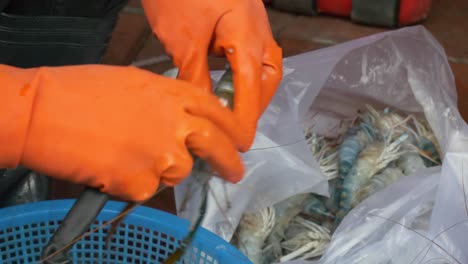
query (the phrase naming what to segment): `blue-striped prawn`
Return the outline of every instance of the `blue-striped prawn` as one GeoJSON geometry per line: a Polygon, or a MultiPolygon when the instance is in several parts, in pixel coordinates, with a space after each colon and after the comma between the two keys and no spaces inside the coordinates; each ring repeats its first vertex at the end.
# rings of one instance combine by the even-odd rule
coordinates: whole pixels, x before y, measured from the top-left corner
{"type": "Polygon", "coordinates": [[[400,150],[401,144],[408,139],[408,134],[403,134],[393,141],[391,140],[392,134],[390,133],[386,139],[385,142],[377,141],[369,145],[359,154],[359,158],[352,168],[347,176],[344,180],[341,190],[336,194],[339,198],[338,203],[338,211],[335,218],[335,224],[339,224],[344,217],[352,208],[352,204],[355,202],[357,191],[364,185],[377,173],[386,167],[391,162],[399,158],[404,152],[400,150]]]}
{"type": "Polygon", "coordinates": [[[263,263],[263,249],[265,241],[268,236],[273,229],[275,222],[275,209],[272,207],[266,207],[266,208],[253,212],[248,212],[243,215],[239,223],[237,234],[238,243],[237,248],[248,258],[255,264],[259,264],[263,263]]]}
{"type": "MultiPolygon", "coordinates": [[[[325,227],[330,229],[333,227],[333,223],[334,215],[331,210],[334,207],[330,206],[332,201],[332,199],[315,194],[311,194],[309,198],[305,202],[301,214],[320,224],[325,227]]],[[[333,184],[330,184],[330,188],[334,186],[333,184]]]]}
{"type": "Polygon", "coordinates": [[[372,123],[368,122],[363,122],[358,126],[352,127],[348,129],[345,135],[343,142],[340,146],[338,151],[338,177],[337,182],[335,188],[335,193],[333,197],[334,204],[338,204],[340,200],[340,197],[343,185],[347,176],[354,165],[361,151],[366,148],[369,144],[373,143],[377,136],[372,123]]]}
{"type": "MultiPolygon", "coordinates": [[[[403,133],[408,132],[416,138],[411,138],[415,146],[410,146],[413,150],[419,153],[424,159],[425,166],[430,166],[439,165],[441,162],[439,155],[440,151],[437,141],[429,126],[425,120],[418,120],[415,116],[411,114],[404,118],[396,112],[392,111],[388,107],[384,109],[382,113],[376,110],[371,105],[366,105],[367,111],[367,117],[373,122],[375,127],[382,135],[386,135],[391,130],[395,137],[400,135],[403,133]],[[416,132],[408,125],[405,124],[412,120],[414,125],[416,132]]],[[[416,161],[413,156],[413,161],[416,161]]]]}
{"type": "Polygon", "coordinates": [[[367,122],[363,122],[358,126],[350,128],[345,134],[345,138],[339,149],[339,177],[341,178],[346,176],[351,168],[354,164],[361,150],[374,141],[376,137],[376,134],[373,125],[367,122]]]}
{"type": "Polygon", "coordinates": [[[405,118],[401,115],[387,107],[382,111],[378,111],[372,106],[365,104],[367,111],[365,114],[365,119],[369,119],[373,123],[376,130],[384,137],[390,132],[396,137],[404,133],[409,129],[406,125],[413,117],[413,115],[409,115],[405,118]]]}

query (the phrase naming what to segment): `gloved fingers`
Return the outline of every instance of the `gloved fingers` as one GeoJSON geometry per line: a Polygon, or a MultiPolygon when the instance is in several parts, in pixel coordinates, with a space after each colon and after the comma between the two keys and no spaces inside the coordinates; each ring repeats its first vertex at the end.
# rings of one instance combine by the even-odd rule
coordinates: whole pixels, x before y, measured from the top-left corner
{"type": "Polygon", "coordinates": [[[261,62],[251,57],[255,57],[245,53],[241,45],[235,45],[232,53],[228,53],[227,57],[229,61],[233,74],[234,97],[233,110],[243,131],[242,139],[243,145],[241,150],[245,151],[249,148],[253,141],[256,131],[258,119],[261,113],[260,105],[261,85],[261,62]]]}
{"type": "Polygon", "coordinates": [[[157,190],[159,186],[160,180],[153,172],[149,170],[144,170],[146,171],[136,172],[132,175],[125,175],[122,177],[117,177],[100,188],[100,191],[126,200],[138,202],[144,201],[150,198],[154,195],[157,190]],[[134,179],[130,182],[128,182],[128,179],[134,179]],[[122,181],[118,180],[120,179],[125,179],[122,181]]]}
{"type": "Polygon", "coordinates": [[[194,117],[193,130],[186,136],[186,145],[196,156],[206,161],[221,177],[230,182],[235,183],[241,180],[244,172],[244,168],[239,154],[236,149],[236,147],[226,134],[210,122],[201,118],[194,117]]]}
{"type": "MultiPolygon", "coordinates": [[[[189,82],[201,88],[207,92],[211,92],[211,81],[209,73],[208,58],[207,59],[210,39],[215,26],[215,17],[209,13],[204,17],[199,17],[196,11],[185,8],[177,5],[184,5],[186,1],[175,4],[171,1],[143,0],[142,3],[149,23],[154,33],[163,44],[166,51],[179,71],[178,79],[189,82]],[[180,13],[174,14],[179,9],[180,13]]],[[[205,12],[210,12],[210,10],[205,10],[205,12]]]]}
{"type": "Polygon", "coordinates": [[[179,70],[178,74],[177,79],[182,80],[189,82],[207,92],[211,92],[212,88],[208,62],[208,44],[199,44],[195,46],[190,47],[190,45],[196,45],[188,43],[189,47],[187,47],[183,50],[178,50],[177,52],[173,52],[172,57],[174,64],[179,70]]]}
{"type": "Polygon", "coordinates": [[[186,91],[193,91],[190,95],[190,100],[185,102],[185,108],[186,112],[192,115],[208,120],[230,137],[230,138],[236,145],[238,150],[242,151],[242,149],[246,144],[245,136],[237,121],[237,119],[231,110],[221,104],[221,100],[213,95],[206,96],[208,95],[204,93],[193,89],[186,89],[186,91]]]}
{"type": "Polygon", "coordinates": [[[261,88],[263,49],[263,43],[258,41],[259,37],[256,26],[252,24],[251,28],[247,28],[250,23],[255,23],[255,21],[243,21],[243,25],[239,25],[237,20],[239,16],[251,17],[246,14],[238,14],[238,12],[249,12],[243,9],[231,12],[227,12],[218,22],[216,29],[215,39],[212,48],[215,53],[223,51],[229,62],[233,75],[234,96],[233,109],[240,126],[243,130],[242,139],[242,152],[249,149],[255,136],[258,119],[261,113],[260,109],[261,103],[261,88]]]}
{"type": "Polygon", "coordinates": [[[181,182],[190,175],[194,163],[193,159],[188,151],[186,144],[183,142],[173,142],[176,144],[180,144],[178,153],[169,153],[161,157],[159,160],[155,161],[155,168],[158,168],[155,173],[161,178],[161,182],[168,186],[175,186],[181,182]]]}
{"type": "Polygon", "coordinates": [[[267,107],[275,93],[280,83],[283,76],[282,55],[282,50],[273,39],[265,48],[263,63],[262,72],[262,83],[261,104],[260,111],[263,112],[267,107]]]}

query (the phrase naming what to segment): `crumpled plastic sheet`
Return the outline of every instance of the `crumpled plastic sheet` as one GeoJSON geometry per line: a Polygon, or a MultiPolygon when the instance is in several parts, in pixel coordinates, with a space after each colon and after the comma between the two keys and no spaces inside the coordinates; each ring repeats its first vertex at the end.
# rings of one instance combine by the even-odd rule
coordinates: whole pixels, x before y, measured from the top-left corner
{"type": "MultiPolygon", "coordinates": [[[[443,48],[422,25],[377,34],[316,51],[301,54],[284,59],[284,78],[271,103],[259,121],[258,131],[252,149],[242,155],[247,171],[244,179],[238,184],[229,184],[216,177],[211,180],[208,207],[202,226],[229,241],[243,213],[272,205],[293,195],[309,191],[328,196],[328,184],[304,139],[303,124],[313,124],[316,132],[326,133],[343,118],[351,118],[357,110],[367,103],[377,107],[389,106],[427,119],[442,149],[443,165],[419,172],[401,179],[384,190],[377,192],[355,208],[347,215],[334,234],[328,249],[319,261],[291,261],[287,263],[468,263],[468,246],[464,243],[468,234],[468,209],[466,198],[468,163],[468,128],[457,109],[457,93],[452,73],[443,48]]],[[[192,175],[176,188],[176,202],[179,215],[192,220],[198,213],[199,194],[191,194],[188,204],[182,208],[181,204],[190,187],[197,183],[192,175]]],[[[221,72],[213,72],[213,79],[219,79],[221,72]]]]}

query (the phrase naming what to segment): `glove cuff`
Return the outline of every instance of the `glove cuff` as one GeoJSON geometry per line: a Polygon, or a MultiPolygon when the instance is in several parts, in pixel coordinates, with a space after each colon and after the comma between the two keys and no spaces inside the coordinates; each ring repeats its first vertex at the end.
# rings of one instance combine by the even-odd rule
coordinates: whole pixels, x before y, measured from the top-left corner
{"type": "Polygon", "coordinates": [[[2,99],[0,106],[0,144],[1,148],[0,155],[0,168],[13,168],[18,166],[20,162],[28,130],[34,101],[37,91],[38,73],[38,69],[22,69],[4,65],[0,65],[0,88],[2,99]]]}

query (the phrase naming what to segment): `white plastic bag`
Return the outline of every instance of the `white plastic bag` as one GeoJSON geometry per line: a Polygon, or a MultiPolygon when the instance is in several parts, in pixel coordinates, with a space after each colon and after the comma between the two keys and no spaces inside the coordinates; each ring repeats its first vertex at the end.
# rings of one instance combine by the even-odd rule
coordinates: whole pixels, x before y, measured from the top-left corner
{"type": "MultiPolygon", "coordinates": [[[[449,262],[429,262],[434,263],[468,263],[468,247],[462,242],[468,234],[468,215],[463,187],[468,185],[461,172],[456,170],[468,154],[467,127],[458,110],[454,79],[442,47],[422,25],[378,34],[327,48],[284,59],[284,78],[272,102],[259,122],[259,128],[252,150],[242,155],[247,167],[247,173],[243,181],[235,185],[227,184],[216,178],[210,182],[211,191],[207,214],[202,225],[229,241],[243,213],[271,205],[298,193],[309,192],[327,194],[328,190],[325,178],[303,139],[303,124],[313,122],[317,132],[327,132],[341,119],[352,117],[357,109],[367,103],[377,107],[385,105],[416,115],[424,115],[430,124],[442,150],[443,166],[402,178],[386,189],[373,195],[350,212],[333,235],[329,249],[318,263],[412,263],[414,251],[425,250],[414,263],[423,263],[431,258],[445,258],[449,262]],[[418,234],[397,223],[410,226],[424,220],[426,224],[421,226],[418,234]],[[423,236],[431,238],[436,237],[437,246],[423,236]],[[450,232],[439,233],[451,227],[450,232]]],[[[180,216],[192,219],[197,209],[197,197],[193,196],[186,210],[180,211],[180,205],[188,186],[194,181],[190,176],[184,183],[176,188],[176,201],[180,216]]],[[[294,261],[293,263],[308,263],[312,262],[294,261]]]]}

